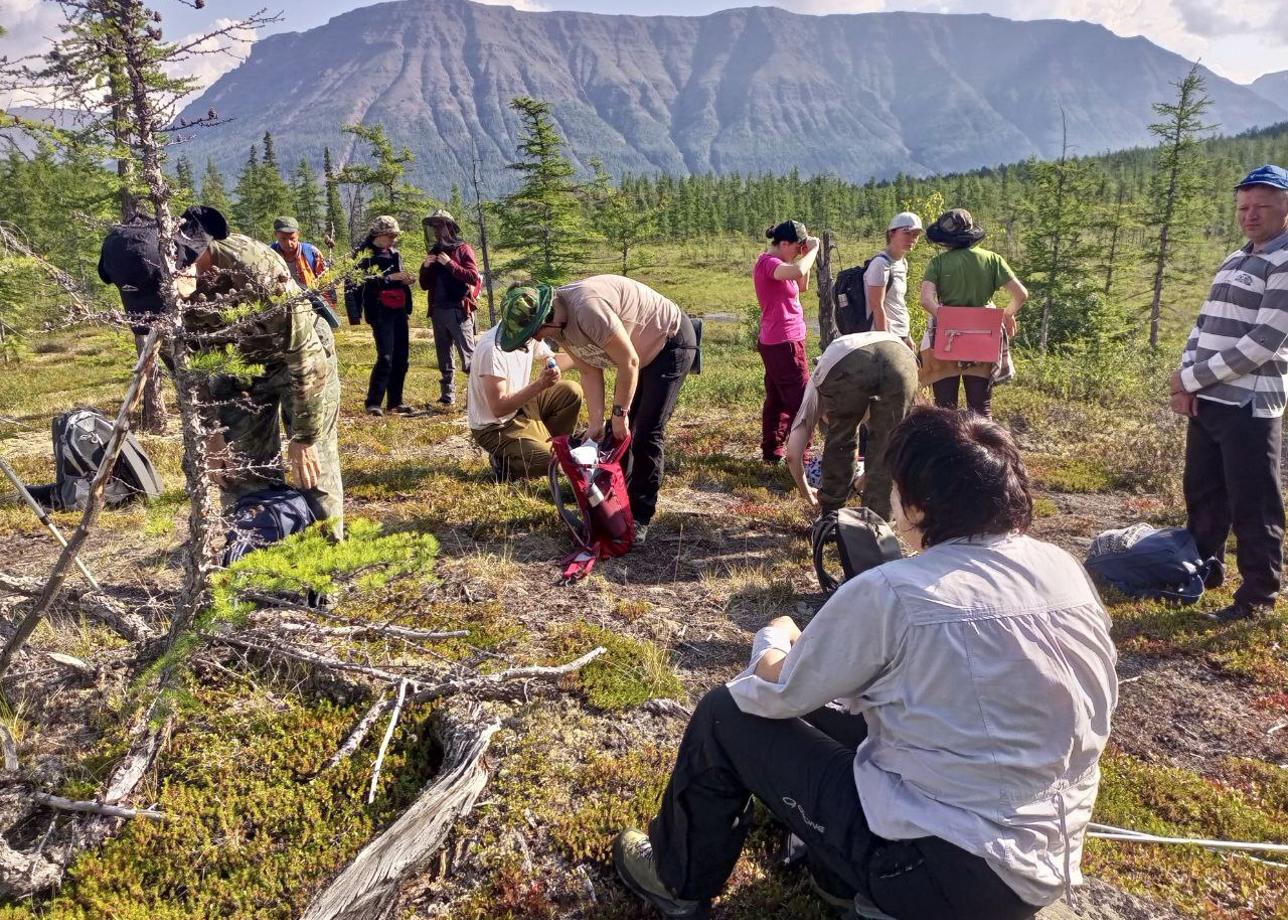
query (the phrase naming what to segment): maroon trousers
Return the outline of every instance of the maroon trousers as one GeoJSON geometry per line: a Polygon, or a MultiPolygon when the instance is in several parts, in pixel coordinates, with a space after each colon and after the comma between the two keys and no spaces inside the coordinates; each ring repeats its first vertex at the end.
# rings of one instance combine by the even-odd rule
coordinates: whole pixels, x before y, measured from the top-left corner
{"type": "Polygon", "coordinates": [[[767,462],[775,462],[782,459],[786,440],[793,420],[800,407],[809,377],[804,340],[770,345],[757,344],[765,369],[764,381],[766,394],[762,410],[762,457],[767,462]]]}

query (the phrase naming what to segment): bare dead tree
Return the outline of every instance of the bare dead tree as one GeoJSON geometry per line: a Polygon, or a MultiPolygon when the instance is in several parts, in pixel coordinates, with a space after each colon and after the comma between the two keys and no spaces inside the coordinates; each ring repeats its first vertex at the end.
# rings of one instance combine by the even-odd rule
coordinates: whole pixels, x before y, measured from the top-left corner
{"type": "Polygon", "coordinates": [[[497,322],[497,318],[493,292],[493,278],[490,266],[490,250],[488,242],[485,209],[480,188],[480,160],[476,144],[471,147],[471,179],[475,200],[476,218],[479,226],[480,244],[483,261],[483,277],[487,292],[489,319],[489,325],[494,326],[497,322]]]}
{"type": "Polygon", "coordinates": [[[820,347],[825,350],[836,336],[834,279],[832,274],[831,257],[835,249],[831,232],[826,230],[822,233],[816,266],[817,270],[817,293],[819,304],[820,347]]]}

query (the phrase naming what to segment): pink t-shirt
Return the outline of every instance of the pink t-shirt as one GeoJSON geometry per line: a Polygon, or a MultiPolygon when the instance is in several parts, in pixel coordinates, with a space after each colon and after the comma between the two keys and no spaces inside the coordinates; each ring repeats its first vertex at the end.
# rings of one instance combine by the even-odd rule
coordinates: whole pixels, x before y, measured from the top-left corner
{"type": "Polygon", "coordinates": [[[769,252],[763,252],[757,261],[753,275],[756,294],[761,308],[761,320],[759,338],[760,344],[771,345],[805,340],[807,333],[802,307],[798,297],[799,287],[797,280],[778,280],[773,277],[777,266],[784,264],[783,260],[769,252]]]}

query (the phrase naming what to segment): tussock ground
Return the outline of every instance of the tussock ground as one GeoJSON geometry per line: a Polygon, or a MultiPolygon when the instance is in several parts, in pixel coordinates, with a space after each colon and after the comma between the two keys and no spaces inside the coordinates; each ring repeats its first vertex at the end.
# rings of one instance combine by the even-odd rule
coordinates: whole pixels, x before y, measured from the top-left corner
{"type": "MultiPolygon", "coordinates": [[[[732,323],[708,326],[705,374],[687,382],[668,440],[668,478],[648,546],[600,565],[581,585],[556,587],[557,563],[570,546],[541,482],[496,486],[469,439],[462,411],[428,408],[438,389],[426,329],[414,330],[409,401],[427,408],[416,417],[371,419],[360,412],[371,347],[365,329],[340,332],[345,399],[341,438],[349,517],[374,522],[355,531],[362,546],[404,547],[426,533],[435,542],[419,565],[383,580],[368,577],[380,564],[340,577],[338,613],[353,622],[389,622],[420,629],[469,629],[469,638],[432,646],[354,640],[342,649],[353,662],[438,667],[449,673],[562,662],[602,644],[609,654],[553,689],[534,686],[488,704],[503,723],[488,756],[492,782],[436,862],[406,887],[397,916],[412,918],[641,918],[645,915],[614,880],[607,853],[614,832],[651,816],[685,723],[658,699],[691,706],[706,689],[742,670],[752,633],[771,616],[790,612],[804,625],[823,602],[808,561],[808,520],[783,471],[757,461],[760,364],[732,323]]],[[[428,707],[414,707],[400,722],[374,804],[364,802],[375,746],[372,740],[338,771],[317,772],[368,705],[300,664],[213,646],[195,656],[174,735],[141,798],[176,815],[167,825],[132,824],[100,852],[80,857],[61,890],[46,901],[0,907],[0,918],[292,917],[370,836],[394,819],[434,768],[428,707]]],[[[1110,599],[1125,682],[1095,820],[1159,833],[1280,841],[1288,825],[1288,694],[1288,611],[1245,626],[1213,627],[1200,614],[1229,600],[1228,587],[1189,610],[1110,599]]],[[[1151,379],[1137,379],[1132,400],[1113,406],[1064,398],[1035,382],[1060,376],[1020,365],[1020,384],[1000,391],[994,405],[1022,442],[1038,492],[1036,534],[1080,553],[1099,530],[1141,520],[1175,523],[1182,517],[1177,485],[1182,428],[1159,410],[1151,379]]],[[[63,613],[40,630],[3,690],[0,717],[18,742],[23,780],[71,797],[91,797],[123,748],[121,728],[144,662],[109,630],[63,613]],[[70,673],[43,655],[52,650],[81,657],[93,674],[70,673]]],[[[1082,917],[1288,917],[1288,869],[1236,855],[1092,841],[1083,866],[1096,881],[1077,907],[1082,917]]],[[[133,350],[124,335],[83,328],[55,335],[4,375],[0,450],[31,483],[52,479],[47,422],[54,411],[85,402],[114,410],[133,350]]],[[[158,503],[105,514],[85,559],[112,592],[163,627],[177,586],[187,517],[175,429],[143,438],[169,488],[158,503]]],[[[775,834],[764,821],[715,914],[722,920],[821,920],[826,914],[801,880],[774,867],[775,834]]],[[[0,500],[0,569],[36,577],[49,569],[57,549],[25,508],[0,500]]],[[[11,844],[37,839],[63,819],[38,811],[14,828],[11,844]]],[[[237,608],[226,619],[232,628],[247,628],[275,611],[237,608]]],[[[0,786],[0,813],[13,817],[25,808],[0,786]]],[[[0,596],[0,615],[13,617],[19,599],[0,596]]]]}

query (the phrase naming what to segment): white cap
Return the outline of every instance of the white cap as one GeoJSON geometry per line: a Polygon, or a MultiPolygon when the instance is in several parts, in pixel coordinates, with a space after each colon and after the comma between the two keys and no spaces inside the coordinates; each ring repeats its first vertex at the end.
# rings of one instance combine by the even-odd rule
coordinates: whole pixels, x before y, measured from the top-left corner
{"type": "Polygon", "coordinates": [[[887,230],[907,229],[914,229],[919,231],[923,229],[921,219],[916,213],[905,211],[895,215],[890,222],[887,230]]]}

